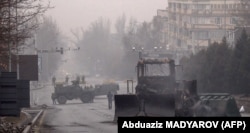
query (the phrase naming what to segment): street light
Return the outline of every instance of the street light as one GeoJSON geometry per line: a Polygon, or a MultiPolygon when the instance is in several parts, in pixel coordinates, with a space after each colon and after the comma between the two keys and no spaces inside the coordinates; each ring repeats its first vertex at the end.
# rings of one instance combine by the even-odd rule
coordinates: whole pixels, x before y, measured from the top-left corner
{"type": "Polygon", "coordinates": [[[155,51],[159,48],[155,46],[154,49],[155,51]]]}
{"type": "Polygon", "coordinates": [[[135,51],[135,47],[132,47],[132,50],[135,51]]]}
{"type": "Polygon", "coordinates": [[[144,49],[144,47],[141,47],[142,52],[144,49]]]}

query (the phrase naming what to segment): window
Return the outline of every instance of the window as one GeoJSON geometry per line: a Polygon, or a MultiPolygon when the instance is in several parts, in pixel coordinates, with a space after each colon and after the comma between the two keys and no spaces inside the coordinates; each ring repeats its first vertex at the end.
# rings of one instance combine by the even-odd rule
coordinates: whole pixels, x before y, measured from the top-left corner
{"type": "Polygon", "coordinates": [[[205,40],[209,38],[209,32],[207,31],[195,31],[197,32],[193,32],[193,34],[192,38],[196,40],[205,40]]]}
{"type": "Polygon", "coordinates": [[[236,24],[237,19],[235,17],[231,17],[230,20],[230,24],[236,24]]]}
{"type": "Polygon", "coordinates": [[[209,35],[210,34],[206,31],[201,31],[197,34],[199,34],[199,39],[208,39],[209,35]]]}
{"type": "Polygon", "coordinates": [[[229,7],[231,9],[234,7],[232,6],[234,5],[230,4],[229,7]]]}
{"type": "Polygon", "coordinates": [[[226,9],[230,8],[229,7],[228,3],[226,6],[226,9]]]}
{"type": "Polygon", "coordinates": [[[234,40],[234,32],[232,31],[228,31],[228,36],[229,40],[234,40]]]}
{"type": "Polygon", "coordinates": [[[215,20],[215,24],[221,24],[222,22],[220,21],[222,21],[220,17],[216,17],[215,20]]]}
{"type": "Polygon", "coordinates": [[[238,7],[236,6],[238,5],[234,4],[233,7],[235,9],[238,7]]]}

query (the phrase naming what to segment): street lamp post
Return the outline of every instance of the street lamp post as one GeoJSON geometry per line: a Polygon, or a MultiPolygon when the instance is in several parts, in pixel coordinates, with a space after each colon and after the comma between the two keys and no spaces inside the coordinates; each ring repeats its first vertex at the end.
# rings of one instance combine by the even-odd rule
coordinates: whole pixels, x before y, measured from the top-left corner
{"type": "Polygon", "coordinates": [[[226,24],[227,10],[226,9],[227,5],[226,7],[226,0],[224,0],[224,16],[225,14],[224,19],[224,35],[226,40],[228,38],[226,37],[227,35],[226,36],[227,31],[226,24]]]}

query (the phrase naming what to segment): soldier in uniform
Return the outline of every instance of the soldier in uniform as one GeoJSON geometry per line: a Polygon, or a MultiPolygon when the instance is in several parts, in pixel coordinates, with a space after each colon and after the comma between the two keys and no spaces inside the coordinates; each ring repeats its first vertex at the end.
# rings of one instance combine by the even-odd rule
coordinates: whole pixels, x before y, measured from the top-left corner
{"type": "Polygon", "coordinates": [[[82,75],[82,83],[85,84],[86,82],[85,81],[85,77],[86,76],[82,75]]]}
{"type": "Polygon", "coordinates": [[[111,109],[112,109],[112,107],[113,95],[111,91],[109,91],[107,95],[108,101],[108,108],[111,109]]]}
{"type": "Polygon", "coordinates": [[[79,84],[80,82],[80,78],[79,74],[76,78],[76,80],[79,84]]]}
{"type": "Polygon", "coordinates": [[[52,83],[55,87],[56,78],[54,75],[52,79],[52,83]]]}
{"type": "Polygon", "coordinates": [[[65,79],[65,83],[68,84],[69,79],[68,74],[65,79]]]}
{"type": "Polygon", "coordinates": [[[52,93],[51,97],[53,104],[56,104],[56,94],[54,93],[52,93]]]}

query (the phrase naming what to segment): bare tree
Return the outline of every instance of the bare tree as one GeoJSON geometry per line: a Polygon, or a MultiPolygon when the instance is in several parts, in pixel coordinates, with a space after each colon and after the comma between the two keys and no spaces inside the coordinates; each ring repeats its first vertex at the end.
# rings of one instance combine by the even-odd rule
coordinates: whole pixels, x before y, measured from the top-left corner
{"type": "Polygon", "coordinates": [[[48,10],[50,8],[50,4],[48,3],[45,5],[42,4],[42,1],[30,0],[1,0],[0,3],[0,57],[1,55],[0,61],[2,64],[6,64],[6,57],[8,57],[9,59],[8,53],[10,56],[11,52],[9,51],[18,50],[17,48],[21,45],[24,45],[24,40],[32,36],[31,35],[32,31],[38,27],[39,25],[40,16],[42,16],[44,12],[48,10]]]}
{"type": "Polygon", "coordinates": [[[62,55],[58,52],[56,52],[56,48],[66,47],[64,46],[66,46],[65,42],[66,42],[64,38],[65,38],[61,33],[61,32],[56,22],[52,18],[48,17],[44,17],[42,24],[41,24],[36,32],[36,44],[38,49],[41,50],[48,50],[48,52],[42,53],[41,52],[42,64],[43,68],[42,66],[41,80],[48,81],[58,68],[60,64],[61,63],[62,63],[61,57],[62,55]]]}
{"type": "Polygon", "coordinates": [[[125,34],[125,29],[126,21],[126,17],[124,13],[122,16],[118,18],[115,24],[115,26],[117,33],[118,34],[122,36],[125,34]]]}

